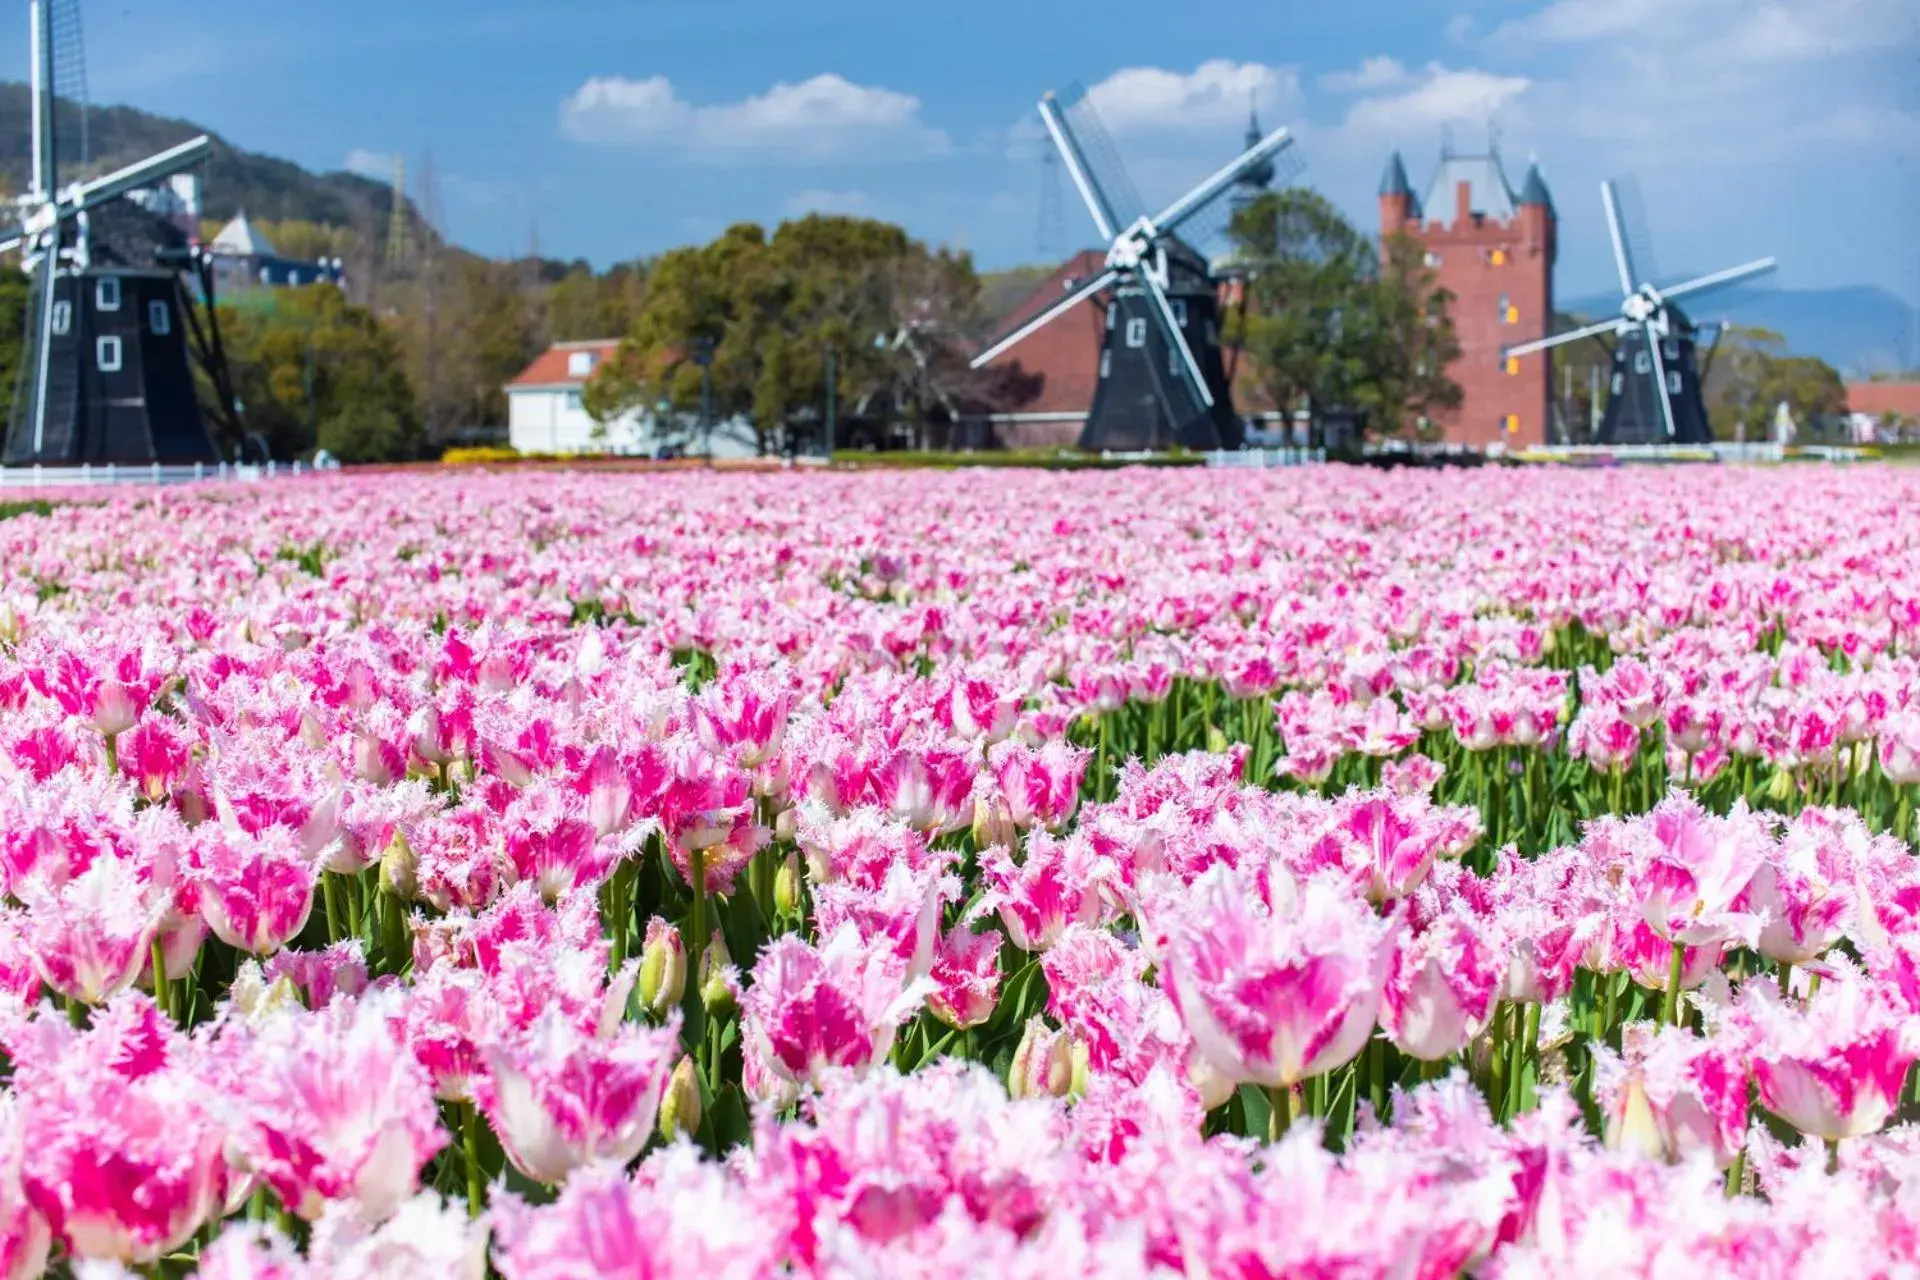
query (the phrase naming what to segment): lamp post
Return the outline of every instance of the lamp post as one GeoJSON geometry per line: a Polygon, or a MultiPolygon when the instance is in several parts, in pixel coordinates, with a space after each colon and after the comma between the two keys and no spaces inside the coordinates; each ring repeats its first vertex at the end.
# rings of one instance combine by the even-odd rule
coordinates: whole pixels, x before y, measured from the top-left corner
{"type": "Polygon", "coordinates": [[[833,457],[835,446],[837,408],[836,399],[836,368],[833,348],[829,345],[825,350],[825,395],[824,438],[826,459],[830,465],[833,457]]]}
{"type": "Polygon", "coordinates": [[[702,370],[702,398],[701,415],[702,451],[707,465],[711,467],[713,460],[711,438],[711,367],[713,362],[715,342],[711,337],[702,336],[695,339],[693,345],[693,360],[702,370]]]}

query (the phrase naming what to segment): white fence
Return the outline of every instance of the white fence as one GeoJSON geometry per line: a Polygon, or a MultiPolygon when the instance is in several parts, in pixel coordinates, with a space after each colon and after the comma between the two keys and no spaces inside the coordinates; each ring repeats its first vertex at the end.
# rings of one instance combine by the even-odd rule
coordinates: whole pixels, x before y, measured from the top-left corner
{"type": "Polygon", "coordinates": [[[0,490],[78,488],[101,486],[158,486],[202,482],[250,482],[336,470],[339,464],[310,466],[299,461],[283,464],[272,461],[260,464],[198,463],[187,465],[120,465],[109,463],[100,465],[0,467],[0,490]]]}
{"type": "Polygon", "coordinates": [[[1316,448],[1290,448],[1254,449],[1231,451],[1211,451],[1205,454],[1206,466],[1211,467],[1264,469],[1274,467],[1286,467],[1324,463],[1326,459],[1325,449],[1316,448]]]}

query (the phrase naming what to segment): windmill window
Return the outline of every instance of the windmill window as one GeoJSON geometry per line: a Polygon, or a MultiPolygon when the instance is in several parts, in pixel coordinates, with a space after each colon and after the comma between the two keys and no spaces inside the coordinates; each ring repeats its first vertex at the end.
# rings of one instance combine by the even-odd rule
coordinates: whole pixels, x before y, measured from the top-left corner
{"type": "Polygon", "coordinates": [[[1177,378],[1183,371],[1183,365],[1178,348],[1170,346],[1168,351],[1169,363],[1169,372],[1177,378]]]}
{"type": "Polygon", "coordinates": [[[71,326],[71,316],[72,310],[71,303],[63,300],[54,303],[52,317],[52,332],[57,335],[64,335],[68,333],[71,326]]]}
{"type": "Polygon", "coordinates": [[[1115,327],[1116,309],[1110,306],[1106,309],[1105,320],[1105,328],[1110,331],[1115,327]]]}
{"type": "Polygon", "coordinates": [[[105,277],[96,282],[96,309],[100,311],[118,311],[121,305],[121,283],[117,277],[105,277]]]}
{"type": "Polygon", "coordinates": [[[1682,378],[1678,370],[1668,371],[1666,379],[1668,391],[1672,394],[1679,394],[1682,390],[1682,378]]]}
{"type": "Polygon", "coordinates": [[[1679,359],[1679,348],[1677,340],[1669,338],[1663,341],[1662,348],[1665,358],[1670,361],[1675,361],[1679,359]]]}
{"type": "Polygon", "coordinates": [[[1184,299],[1173,299],[1170,303],[1171,310],[1178,326],[1184,328],[1188,322],[1187,306],[1184,299]]]}
{"type": "Polygon", "coordinates": [[[150,332],[158,336],[165,336],[171,333],[171,312],[166,300],[157,299],[149,301],[148,314],[150,332]]]}
{"type": "Polygon", "coordinates": [[[1624,387],[1624,377],[1621,373],[1616,372],[1612,375],[1611,384],[1611,393],[1616,396],[1622,394],[1624,387]]]}
{"type": "Polygon", "coordinates": [[[1651,368],[1651,360],[1648,352],[1643,350],[1635,353],[1634,360],[1634,371],[1639,374],[1644,374],[1649,372],[1651,368]]]}
{"type": "Polygon", "coordinates": [[[1103,379],[1109,377],[1111,365],[1111,350],[1102,350],[1099,366],[1099,377],[1103,379]]]}
{"type": "Polygon", "coordinates": [[[1126,342],[1129,347],[1136,348],[1144,346],[1146,335],[1146,321],[1142,318],[1133,318],[1128,321],[1126,331],[1126,342]]]}
{"type": "Polygon", "coordinates": [[[122,342],[118,336],[105,336],[97,339],[96,348],[96,363],[101,372],[116,372],[122,369],[122,342]]]}

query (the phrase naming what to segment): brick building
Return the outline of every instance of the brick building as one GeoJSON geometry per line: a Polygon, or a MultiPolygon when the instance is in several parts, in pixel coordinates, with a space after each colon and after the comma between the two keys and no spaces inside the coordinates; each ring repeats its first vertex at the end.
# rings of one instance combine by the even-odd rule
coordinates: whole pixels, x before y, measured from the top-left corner
{"type": "Polygon", "coordinates": [[[1551,414],[1551,362],[1542,355],[1507,361],[1502,349],[1552,332],[1552,276],[1557,240],[1557,216],[1538,166],[1531,167],[1517,192],[1509,185],[1498,154],[1472,156],[1444,154],[1422,200],[1412,188],[1398,152],[1388,162],[1378,195],[1382,239],[1403,231],[1422,244],[1440,285],[1454,294],[1451,315],[1463,354],[1450,372],[1463,391],[1463,405],[1440,423],[1446,440],[1483,447],[1497,442],[1516,449],[1546,442],[1551,414]]]}

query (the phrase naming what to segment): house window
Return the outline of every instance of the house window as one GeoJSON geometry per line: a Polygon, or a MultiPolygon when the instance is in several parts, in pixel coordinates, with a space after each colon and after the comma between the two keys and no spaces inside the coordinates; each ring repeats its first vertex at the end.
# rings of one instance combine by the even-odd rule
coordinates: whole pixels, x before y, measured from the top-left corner
{"type": "Polygon", "coordinates": [[[148,312],[149,328],[152,333],[158,336],[165,336],[171,333],[171,312],[168,303],[160,298],[149,302],[148,312]]]}
{"type": "Polygon", "coordinates": [[[1099,377],[1103,379],[1109,377],[1111,364],[1111,349],[1103,349],[1099,364],[1099,377]]]}
{"type": "Polygon", "coordinates": [[[71,323],[71,303],[63,300],[54,303],[52,318],[52,330],[55,335],[64,335],[68,333],[71,323]]]}
{"type": "Polygon", "coordinates": [[[98,369],[103,372],[116,372],[122,369],[122,340],[116,336],[104,336],[97,339],[96,348],[96,360],[98,369]]]}
{"type": "Polygon", "coordinates": [[[116,277],[103,277],[96,282],[96,309],[100,311],[117,311],[121,305],[121,281],[116,277]]]}
{"type": "Polygon", "coordinates": [[[1187,302],[1183,299],[1174,299],[1169,303],[1177,325],[1184,329],[1188,322],[1187,302]]]}
{"type": "Polygon", "coordinates": [[[1128,321],[1126,331],[1126,342],[1129,347],[1138,348],[1144,346],[1146,334],[1146,321],[1142,318],[1133,318],[1128,321]]]}
{"type": "Polygon", "coordinates": [[[1676,370],[1670,370],[1666,376],[1667,387],[1670,394],[1679,394],[1682,390],[1682,380],[1680,372],[1676,370]]]}
{"type": "Polygon", "coordinates": [[[1634,371],[1639,374],[1644,374],[1649,372],[1651,368],[1651,361],[1649,353],[1644,350],[1635,352],[1634,363],[1634,371]]]}
{"type": "Polygon", "coordinates": [[[567,391],[565,399],[565,403],[568,410],[577,411],[581,409],[583,404],[582,393],[578,391],[567,391]]]}
{"type": "Polygon", "coordinates": [[[1511,302],[1510,295],[1502,294],[1499,299],[1498,304],[1499,313],[1504,317],[1508,313],[1511,308],[1511,302]]]}
{"type": "Polygon", "coordinates": [[[1429,250],[1424,254],[1424,265],[1429,268],[1439,268],[1442,264],[1442,258],[1440,254],[1429,250]]]}
{"type": "Polygon", "coordinates": [[[570,377],[587,377],[593,372],[595,357],[592,351],[576,351],[569,354],[568,361],[568,373],[570,377]]]}

